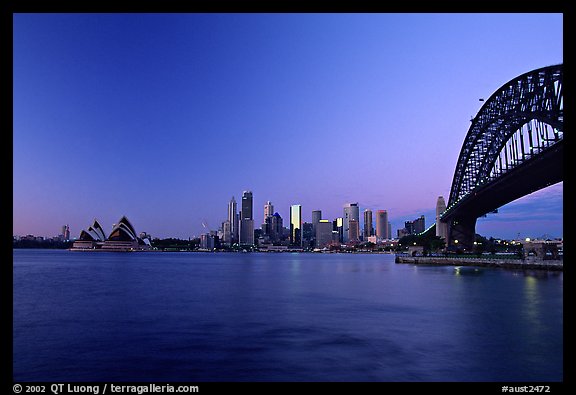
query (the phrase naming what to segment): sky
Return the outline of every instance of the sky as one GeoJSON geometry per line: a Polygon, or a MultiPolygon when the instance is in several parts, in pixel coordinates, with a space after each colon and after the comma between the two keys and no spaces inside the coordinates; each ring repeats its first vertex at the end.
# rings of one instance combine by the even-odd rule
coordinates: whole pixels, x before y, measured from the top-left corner
{"type": "MultiPolygon", "coordinates": [[[[472,117],[479,111],[482,102],[507,81],[534,69],[563,62],[563,14],[281,14],[13,14],[13,235],[57,236],[65,223],[75,238],[97,218],[107,232],[125,214],[137,230],[159,238],[174,237],[186,239],[210,230],[216,230],[227,217],[227,205],[233,195],[239,203],[243,190],[253,191],[255,228],[263,221],[263,205],[270,200],[287,225],[290,204],[302,204],[303,221],[311,221],[311,211],[321,209],[325,220],[342,216],[344,203],[359,202],[360,209],[387,210],[394,232],[406,222],[425,214],[427,226],[433,224],[437,197],[441,195],[448,201],[455,166],[472,117]]],[[[503,206],[498,213],[479,219],[476,232],[488,237],[563,237],[563,182],[503,206]]]]}

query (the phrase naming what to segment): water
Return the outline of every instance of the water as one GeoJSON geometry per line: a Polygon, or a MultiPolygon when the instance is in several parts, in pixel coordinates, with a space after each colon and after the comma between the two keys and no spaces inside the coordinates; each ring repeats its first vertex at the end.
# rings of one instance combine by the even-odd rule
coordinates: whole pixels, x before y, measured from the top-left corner
{"type": "Polygon", "coordinates": [[[95,253],[40,250],[14,250],[14,349],[13,366],[15,381],[331,381],[563,381],[563,273],[523,272],[484,268],[475,273],[455,274],[453,266],[430,267],[394,264],[394,256],[381,254],[201,253],[95,253]]]}

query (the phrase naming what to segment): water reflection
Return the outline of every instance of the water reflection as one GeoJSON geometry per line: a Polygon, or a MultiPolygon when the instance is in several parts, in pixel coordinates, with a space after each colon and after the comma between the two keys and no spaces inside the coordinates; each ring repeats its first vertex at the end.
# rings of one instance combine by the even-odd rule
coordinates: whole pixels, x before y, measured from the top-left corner
{"type": "Polygon", "coordinates": [[[64,380],[67,372],[73,372],[76,380],[94,381],[110,379],[112,365],[116,380],[148,381],[152,371],[156,380],[307,381],[562,381],[562,272],[516,271],[488,268],[394,264],[394,256],[346,254],[148,254],[118,255],[58,253],[59,261],[51,264],[52,255],[36,251],[15,252],[14,271],[14,378],[33,381],[64,380]]]}
{"type": "Polygon", "coordinates": [[[454,267],[454,275],[459,276],[465,275],[469,275],[476,276],[481,275],[484,273],[483,269],[476,267],[461,266],[458,266],[454,267]]]}

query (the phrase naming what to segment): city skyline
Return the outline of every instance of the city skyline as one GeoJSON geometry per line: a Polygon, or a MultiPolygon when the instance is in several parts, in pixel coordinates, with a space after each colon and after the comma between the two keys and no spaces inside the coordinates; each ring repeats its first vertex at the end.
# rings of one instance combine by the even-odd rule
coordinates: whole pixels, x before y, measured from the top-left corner
{"type": "MultiPolygon", "coordinates": [[[[311,222],[312,210],[321,210],[325,220],[341,217],[345,202],[357,202],[361,210],[387,210],[394,235],[404,222],[424,215],[428,225],[434,222],[436,199],[441,195],[448,198],[456,161],[472,116],[479,110],[482,102],[507,80],[535,68],[562,62],[562,14],[298,14],[258,15],[250,14],[158,15],[124,14],[14,14],[13,234],[51,236],[68,223],[73,238],[96,217],[102,223],[113,223],[119,215],[128,215],[140,229],[158,237],[186,238],[203,233],[204,218],[215,231],[226,218],[226,203],[246,190],[254,191],[254,228],[263,223],[263,204],[270,200],[281,217],[288,219],[291,204],[302,205],[302,221],[311,222]],[[537,32],[524,28],[536,24],[547,28],[537,32]],[[528,50],[539,56],[524,56],[528,50]]],[[[563,182],[504,206],[497,213],[478,220],[477,232],[487,237],[562,236],[563,182]]]]}

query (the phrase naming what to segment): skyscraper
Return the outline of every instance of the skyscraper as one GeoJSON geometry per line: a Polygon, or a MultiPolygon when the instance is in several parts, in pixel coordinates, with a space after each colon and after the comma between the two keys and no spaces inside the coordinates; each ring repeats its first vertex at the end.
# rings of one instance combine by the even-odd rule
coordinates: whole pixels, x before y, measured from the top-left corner
{"type": "Polygon", "coordinates": [[[344,206],[343,225],[343,242],[347,242],[349,239],[349,223],[350,219],[355,219],[358,224],[359,222],[359,208],[358,203],[348,203],[344,206]]]}
{"type": "Polygon", "coordinates": [[[414,234],[416,233],[414,229],[414,221],[405,221],[405,225],[404,227],[408,235],[414,234]]]}
{"type": "Polygon", "coordinates": [[[227,220],[222,223],[222,230],[223,238],[223,242],[228,245],[232,244],[231,237],[230,221],[227,220]]]}
{"type": "Polygon", "coordinates": [[[251,191],[244,191],[242,196],[241,211],[241,219],[248,219],[253,220],[253,196],[251,191]]]}
{"type": "MultiPolygon", "coordinates": [[[[319,222],[322,218],[322,214],[321,210],[313,210],[312,213],[312,222],[314,233],[316,232],[316,227],[319,222]]],[[[314,237],[316,237],[315,235],[314,237]]]]}
{"type": "Polygon", "coordinates": [[[388,216],[386,210],[377,210],[376,217],[376,234],[377,238],[382,239],[387,239],[392,238],[388,231],[388,216]]]}
{"type": "Polygon", "coordinates": [[[424,215],[421,215],[419,218],[414,220],[413,223],[414,228],[413,229],[414,233],[416,234],[424,232],[425,228],[425,219],[424,215]]]}
{"type": "Polygon", "coordinates": [[[373,235],[374,231],[373,226],[373,217],[372,212],[369,208],[364,211],[364,220],[363,237],[364,241],[367,241],[368,237],[373,235]]]}
{"type": "Polygon", "coordinates": [[[241,219],[240,222],[240,232],[239,243],[242,245],[254,245],[254,223],[252,219],[241,219]]]}
{"type": "Polygon", "coordinates": [[[440,221],[440,217],[442,213],[446,210],[446,204],[443,196],[439,196],[437,200],[436,209],[436,236],[440,237],[446,240],[447,238],[447,230],[448,224],[440,221]]]}
{"type": "Polygon", "coordinates": [[[241,245],[254,245],[254,233],[253,210],[253,197],[251,191],[244,191],[242,198],[242,210],[240,213],[240,230],[239,241],[241,245]]]}
{"type": "Polygon", "coordinates": [[[338,233],[338,240],[341,244],[343,241],[343,218],[341,217],[337,217],[333,222],[333,231],[338,233]]]}
{"type": "Polygon", "coordinates": [[[302,210],[301,205],[292,205],[290,208],[290,244],[301,246],[302,244],[302,210]]]}
{"type": "Polygon", "coordinates": [[[63,225],[62,228],[61,239],[62,241],[66,241],[70,240],[70,230],[69,225],[63,225]]]}
{"type": "Polygon", "coordinates": [[[360,230],[359,221],[354,218],[350,218],[349,222],[348,241],[351,242],[359,241],[360,230]]]}
{"type": "Polygon", "coordinates": [[[272,217],[274,213],[274,208],[271,202],[270,201],[266,201],[268,202],[264,205],[264,218],[263,223],[266,223],[266,219],[269,217],[272,217]]]}
{"type": "Polygon", "coordinates": [[[237,208],[237,204],[233,196],[228,205],[228,221],[230,224],[230,233],[229,242],[230,244],[234,243],[238,241],[238,225],[237,208]]]}
{"type": "Polygon", "coordinates": [[[266,236],[270,236],[271,229],[271,222],[273,214],[274,214],[273,207],[272,203],[268,200],[264,206],[264,213],[263,222],[261,227],[263,235],[266,236]]]}
{"type": "Polygon", "coordinates": [[[315,232],[314,227],[312,223],[304,222],[302,224],[302,229],[301,233],[302,237],[302,246],[305,247],[309,247],[311,244],[314,239],[315,241],[315,232]]]}
{"type": "Polygon", "coordinates": [[[329,246],[332,242],[332,232],[333,227],[331,222],[328,220],[320,220],[316,225],[316,247],[321,249],[329,246]]]}
{"type": "Polygon", "coordinates": [[[281,216],[276,212],[273,216],[267,219],[270,223],[269,232],[270,240],[274,242],[274,241],[278,241],[283,239],[283,220],[281,216]]]}

